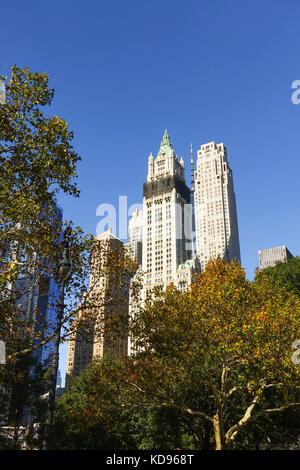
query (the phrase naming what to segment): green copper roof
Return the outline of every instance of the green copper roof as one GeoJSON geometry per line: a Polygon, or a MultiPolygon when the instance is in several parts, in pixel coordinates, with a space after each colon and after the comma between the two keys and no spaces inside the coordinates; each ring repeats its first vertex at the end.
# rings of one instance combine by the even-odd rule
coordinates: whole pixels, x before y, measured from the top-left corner
{"type": "Polygon", "coordinates": [[[177,269],[185,269],[189,268],[194,267],[194,263],[192,259],[188,259],[190,260],[186,260],[185,263],[179,265],[177,269]]]}
{"type": "Polygon", "coordinates": [[[170,140],[169,134],[168,133],[166,128],[164,135],[163,136],[163,140],[162,140],[160,145],[159,154],[166,153],[167,150],[169,149],[173,149],[172,144],[170,140]]]}

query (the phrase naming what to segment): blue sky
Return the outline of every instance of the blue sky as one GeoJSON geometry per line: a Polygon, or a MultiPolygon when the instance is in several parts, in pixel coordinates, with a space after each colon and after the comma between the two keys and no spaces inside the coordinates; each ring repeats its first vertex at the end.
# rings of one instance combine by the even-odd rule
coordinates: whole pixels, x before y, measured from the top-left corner
{"type": "Polygon", "coordinates": [[[56,91],[51,111],[67,120],[75,134],[74,147],[81,156],[78,183],[81,193],[79,200],[61,196],[58,203],[63,207],[65,218],[70,218],[88,232],[95,234],[98,221],[95,208],[102,203],[118,204],[119,195],[128,195],[128,205],[142,202],[142,185],[147,175],[147,159],[150,152],[157,153],[164,129],[168,129],[176,154],[184,158],[189,176],[189,146],[192,141],[195,152],[201,144],[211,141],[224,142],[227,147],[229,163],[233,171],[237,205],[242,262],[250,279],[258,262],[257,250],[285,244],[294,255],[300,253],[299,241],[300,106],[292,103],[292,82],[300,79],[300,4],[298,0],[200,0],[104,1],[16,1],[3,3],[1,7],[1,34],[0,73],[9,75],[11,65],[29,66],[32,71],[48,72],[50,84],[56,91]]]}

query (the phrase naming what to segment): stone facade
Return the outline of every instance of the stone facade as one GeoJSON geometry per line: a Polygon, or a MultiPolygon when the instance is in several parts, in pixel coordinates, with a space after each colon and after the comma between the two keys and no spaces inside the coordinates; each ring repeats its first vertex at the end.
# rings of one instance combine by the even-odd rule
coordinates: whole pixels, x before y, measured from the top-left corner
{"type": "Polygon", "coordinates": [[[259,263],[260,270],[268,267],[275,266],[276,263],[280,261],[284,261],[288,259],[291,259],[293,256],[287,248],[286,246],[277,246],[279,247],[275,247],[258,251],[259,263]]]}
{"type": "Polygon", "coordinates": [[[185,181],[185,174],[184,161],[176,156],[167,131],[165,131],[156,159],[150,154],[148,161],[148,172],[147,181],[143,187],[143,253],[142,268],[144,276],[144,291],[159,285],[165,288],[172,282],[176,285],[177,279],[177,269],[179,265],[185,263],[191,256],[191,233],[192,227],[190,197],[190,191],[185,181]]]}
{"type": "Polygon", "coordinates": [[[67,380],[74,375],[79,375],[80,371],[85,368],[92,359],[101,359],[108,355],[121,359],[127,356],[128,344],[128,337],[125,328],[128,322],[128,288],[120,280],[118,274],[114,275],[111,269],[106,267],[107,259],[110,252],[114,252],[116,256],[123,256],[123,242],[116,237],[108,230],[94,239],[96,248],[93,252],[91,258],[91,270],[89,291],[83,300],[81,308],[78,314],[77,321],[84,315],[90,317],[84,329],[75,328],[68,341],[67,374],[67,380]]]}
{"type": "MultiPolygon", "coordinates": [[[[191,283],[193,275],[200,267],[198,260],[192,253],[192,222],[191,191],[186,184],[184,161],[176,156],[167,131],[165,131],[158,154],[155,159],[151,153],[148,159],[148,171],[147,180],[143,186],[143,214],[142,231],[143,235],[142,266],[133,279],[132,283],[140,282],[142,286],[139,299],[136,295],[130,297],[129,308],[130,318],[134,318],[149,291],[159,285],[163,290],[172,283],[181,291],[185,291],[191,283]]],[[[129,338],[129,354],[134,354],[136,350],[134,338],[129,338]]]]}
{"type": "Polygon", "coordinates": [[[196,253],[200,261],[201,266],[201,270],[204,270],[209,260],[220,258],[226,261],[236,260],[241,262],[235,194],[234,192],[232,172],[228,164],[226,147],[223,143],[217,144],[214,141],[201,146],[197,153],[197,165],[195,173],[195,190],[194,194],[195,214],[196,248],[196,253]]]}
{"type": "Polygon", "coordinates": [[[138,265],[141,266],[142,264],[142,251],[143,229],[143,215],[142,210],[137,209],[132,215],[131,219],[129,220],[128,231],[128,241],[125,245],[133,259],[137,261],[138,265]]]}

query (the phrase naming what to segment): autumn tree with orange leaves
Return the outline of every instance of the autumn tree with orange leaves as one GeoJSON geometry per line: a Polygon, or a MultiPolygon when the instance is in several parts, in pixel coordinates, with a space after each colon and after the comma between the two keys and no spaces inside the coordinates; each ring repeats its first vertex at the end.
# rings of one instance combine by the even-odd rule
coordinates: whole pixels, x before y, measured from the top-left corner
{"type": "MultiPolygon", "coordinates": [[[[147,448],[149,424],[145,416],[170,416],[177,423],[173,438],[161,442],[174,448],[187,446],[194,449],[214,449],[265,448],[295,445],[298,437],[293,423],[300,410],[299,383],[299,365],[292,360],[295,355],[292,345],[300,336],[300,298],[262,275],[258,280],[250,281],[246,279],[244,270],[235,262],[228,263],[218,260],[209,263],[204,273],[198,275],[187,292],[181,292],[171,285],[166,291],[154,290],[132,322],[131,331],[135,338],[138,351],[136,355],[116,364],[107,362],[93,363],[89,373],[79,378],[78,386],[67,391],[60,413],[64,409],[66,423],[72,418],[73,429],[87,433],[95,426],[103,426],[110,435],[114,435],[115,429],[125,425],[128,439],[123,445],[128,447],[147,448]],[[262,438],[259,443],[256,436],[262,438]]],[[[173,432],[168,419],[161,426],[173,432]]]]}
{"type": "Polygon", "coordinates": [[[285,289],[270,283],[267,277],[262,276],[258,282],[251,282],[246,279],[244,271],[237,262],[226,263],[218,259],[209,263],[204,273],[196,277],[190,289],[183,294],[171,286],[164,292],[157,292],[149,298],[132,326],[141,351],[128,362],[123,382],[136,391],[136,396],[143,396],[143,401],[154,406],[163,406],[179,410],[191,419],[201,417],[212,429],[216,450],[232,448],[237,437],[246,426],[262,416],[271,416],[289,409],[296,410],[300,406],[299,385],[300,366],[292,361],[292,343],[300,337],[300,299],[285,289]],[[199,399],[190,400],[189,393],[178,393],[178,389],[185,391],[199,389],[199,399]]]}

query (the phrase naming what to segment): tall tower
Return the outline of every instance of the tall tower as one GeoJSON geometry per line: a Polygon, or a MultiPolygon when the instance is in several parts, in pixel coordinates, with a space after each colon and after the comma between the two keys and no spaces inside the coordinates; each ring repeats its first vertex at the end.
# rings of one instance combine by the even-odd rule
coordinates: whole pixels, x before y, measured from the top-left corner
{"type": "Polygon", "coordinates": [[[80,320],[81,316],[91,314],[91,318],[87,325],[90,331],[90,335],[83,334],[83,330],[74,328],[72,335],[70,335],[68,343],[67,374],[67,382],[73,375],[79,375],[92,359],[101,359],[108,355],[120,359],[127,356],[128,344],[128,339],[126,326],[128,321],[128,287],[125,281],[119,283],[119,277],[113,274],[107,263],[108,257],[115,253],[115,261],[124,256],[123,248],[123,242],[112,234],[112,230],[110,229],[95,237],[95,249],[92,253],[91,260],[90,289],[83,300],[81,309],[76,320],[80,320]],[[111,332],[115,328],[116,334],[111,332]],[[113,327],[110,322],[114,320],[113,327]]]}
{"type": "Polygon", "coordinates": [[[143,221],[142,210],[137,209],[133,213],[128,225],[128,241],[125,245],[129,251],[133,259],[135,259],[140,267],[142,264],[142,250],[143,228],[143,221]]]}
{"type": "Polygon", "coordinates": [[[197,166],[195,174],[195,218],[196,240],[196,252],[200,261],[201,269],[204,270],[209,260],[219,258],[229,261],[235,259],[240,263],[240,250],[235,195],[233,185],[233,181],[232,172],[228,164],[226,147],[223,143],[217,144],[214,141],[201,146],[198,151],[197,166]]]}
{"type": "Polygon", "coordinates": [[[143,187],[143,245],[142,268],[144,275],[144,289],[146,290],[158,285],[164,288],[172,282],[177,284],[177,272],[178,266],[186,262],[191,257],[191,193],[185,182],[185,171],[183,158],[179,161],[174,152],[167,130],[166,129],[156,159],[151,153],[148,160],[148,172],[147,181],[143,187]]]}
{"type": "Polygon", "coordinates": [[[195,178],[194,169],[193,150],[192,143],[190,144],[191,162],[191,209],[192,215],[191,213],[192,219],[192,254],[195,255],[195,206],[194,199],[195,199],[194,195],[195,191],[195,178]]]}
{"type": "MultiPolygon", "coordinates": [[[[25,259],[26,261],[24,268],[18,270],[18,277],[11,286],[7,284],[0,294],[0,299],[4,299],[8,294],[14,297],[19,310],[20,320],[24,323],[21,329],[25,333],[27,327],[30,326],[32,346],[37,346],[53,334],[57,326],[57,307],[59,300],[60,287],[56,279],[50,274],[49,265],[49,260],[43,258],[39,258],[39,269],[33,270],[33,260],[37,259],[35,254],[28,255],[27,247],[22,246],[21,241],[12,241],[6,245],[2,247],[3,253],[0,252],[1,257],[4,263],[15,261],[20,257],[24,263],[25,259]]],[[[49,341],[35,349],[31,354],[38,364],[46,367],[54,352],[54,341],[49,341]]],[[[63,217],[63,209],[57,205],[52,207],[51,215],[47,212],[47,208],[42,209],[42,213],[46,217],[50,227],[62,223],[63,217]]]]}

